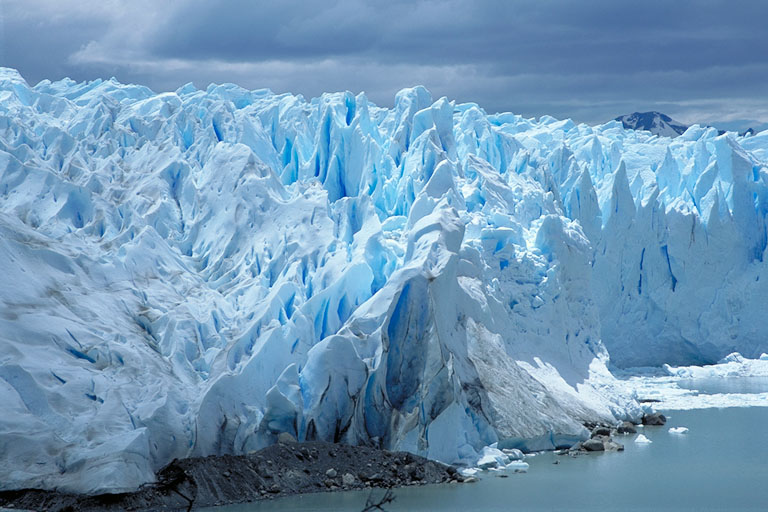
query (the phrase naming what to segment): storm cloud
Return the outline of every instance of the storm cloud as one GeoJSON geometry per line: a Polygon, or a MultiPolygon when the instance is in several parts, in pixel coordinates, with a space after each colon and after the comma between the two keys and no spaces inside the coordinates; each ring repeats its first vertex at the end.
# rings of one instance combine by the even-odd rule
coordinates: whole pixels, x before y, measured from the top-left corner
{"type": "Polygon", "coordinates": [[[388,107],[400,88],[423,83],[435,96],[478,103],[489,112],[510,111],[528,116],[551,115],[595,124],[635,110],[660,110],[688,123],[749,119],[768,122],[768,27],[768,2],[756,1],[555,1],[426,0],[420,1],[313,1],[180,0],[172,2],[128,1],[0,0],[0,65],[18,68],[30,83],[67,76],[80,80],[114,76],[125,82],[140,82],[158,91],[174,89],[190,81],[203,88],[210,82],[234,82],[245,87],[297,93],[310,97],[335,90],[365,91],[373,102],[388,107]]]}

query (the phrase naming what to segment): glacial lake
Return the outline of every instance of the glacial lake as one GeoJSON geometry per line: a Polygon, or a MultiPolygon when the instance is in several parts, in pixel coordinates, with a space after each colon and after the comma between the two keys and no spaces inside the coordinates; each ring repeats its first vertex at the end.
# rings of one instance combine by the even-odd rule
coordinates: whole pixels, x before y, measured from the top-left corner
{"type": "MultiPolygon", "coordinates": [[[[394,489],[396,500],[384,508],[389,511],[497,511],[520,510],[659,511],[768,510],[768,406],[677,411],[662,411],[669,416],[666,426],[637,429],[651,440],[651,444],[634,443],[635,435],[617,436],[616,440],[625,445],[625,452],[592,454],[574,457],[543,453],[526,460],[531,464],[527,474],[510,474],[503,479],[498,472],[482,472],[480,482],[462,485],[450,484],[394,489]],[[688,434],[671,434],[668,429],[677,426],[689,427],[688,434]]],[[[285,498],[274,501],[215,508],[218,512],[361,511],[370,491],[339,493],[323,493],[285,498]]],[[[738,378],[734,379],[702,379],[680,382],[681,387],[697,389],[702,393],[755,393],[768,391],[768,379],[738,378]]]]}

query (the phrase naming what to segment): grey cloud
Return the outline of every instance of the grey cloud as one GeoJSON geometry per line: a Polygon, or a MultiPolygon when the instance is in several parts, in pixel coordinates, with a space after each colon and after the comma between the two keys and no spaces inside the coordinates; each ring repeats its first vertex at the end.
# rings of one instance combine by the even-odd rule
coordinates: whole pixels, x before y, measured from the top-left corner
{"type": "Polygon", "coordinates": [[[736,9],[731,2],[653,2],[631,3],[611,1],[574,2],[506,1],[477,0],[473,1],[354,2],[346,0],[333,2],[295,1],[282,3],[245,1],[211,2],[195,1],[196,9],[183,9],[156,33],[151,43],[154,52],[165,57],[201,57],[231,60],[308,59],[353,56],[384,62],[445,64],[492,63],[522,67],[535,71],[573,71],[583,69],[621,70],[692,69],[726,62],[740,64],[763,62],[768,45],[764,20],[768,7],[759,2],[742,3],[736,9]]]}
{"type": "MultiPolygon", "coordinates": [[[[661,1],[629,2],[603,0],[586,2],[560,1],[423,0],[417,1],[288,0],[281,2],[234,0],[183,0],[158,13],[152,23],[138,23],[135,31],[126,29],[125,20],[99,20],[98,16],[49,21],[47,35],[29,35],[27,19],[6,16],[6,55],[3,64],[19,68],[32,81],[63,72],[79,79],[115,74],[122,81],[140,81],[157,90],[170,90],[190,80],[203,87],[209,82],[231,81],[250,88],[266,87],[313,96],[332,90],[366,91],[378,104],[390,105],[398,88],[422,83],[437,97],[444,95],[459,101],[475,101],[491,112],[508,110],[530,116],[548,114],[589,122],[601,122],[628,111],[659,109],[690,123],[694,116],[728,119],[741,115],[765,115],[768,121],[768,102],[763,91],[768,77],[768,3],[761,1],[661,1]]],[[[129,19],[137,14],[127,9],[121,16],[129,19]]]]}
{"type": "Polygon", "coordinates": [[[68,58],[86,42],[103,36],[107,30],[102,21],[95,17],[83,17],[77,16],[49,19],[34,10],[35,5],[0,0],[0,65],[19,69],[31,84],[46,78],[59,78],[67,76],[77,79],[86,79],[88,75],[68,65],[68,58]]]}

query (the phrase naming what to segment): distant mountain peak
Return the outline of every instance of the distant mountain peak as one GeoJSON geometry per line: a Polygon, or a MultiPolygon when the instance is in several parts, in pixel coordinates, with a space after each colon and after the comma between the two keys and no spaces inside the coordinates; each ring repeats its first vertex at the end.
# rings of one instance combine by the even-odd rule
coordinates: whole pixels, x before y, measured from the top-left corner
{"type": "Polygon", "coordinates": [[[620,116],[614,119],[621,122],[625,129],[644,130],[660,136],[672,137],[676,137],[686,131],[688,127],[664,114],[656,111],[648,112],[635,112],[631,114],[620,116]]]}

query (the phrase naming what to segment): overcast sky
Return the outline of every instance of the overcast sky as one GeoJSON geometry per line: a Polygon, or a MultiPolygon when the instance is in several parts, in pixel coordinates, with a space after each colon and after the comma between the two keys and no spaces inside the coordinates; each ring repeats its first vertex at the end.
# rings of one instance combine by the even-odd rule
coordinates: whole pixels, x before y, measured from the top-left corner
{"type": "Polygon", "coordinates": [[[335,90],[365,91],[372,101],[390,107],[397,89],[423,83],[435,96],[478,103],[489,112],[510,111],[528,116],[551,115],[595,124],[632,111],[660,110],[685,123],[747,119],[768,122],[768,0],[630,1],[518,0],[385,0],[271,0],[0,0],[0,65],[17,68],[29,83],[69,76],[77,80],[116,77],[121,81],[142,83],[157,91],[173,90],[190,81],[202,88],[213,82],[233,82],[250,89],[268,87],[274,91],[300,93],[308,97],[335,90]]]}

